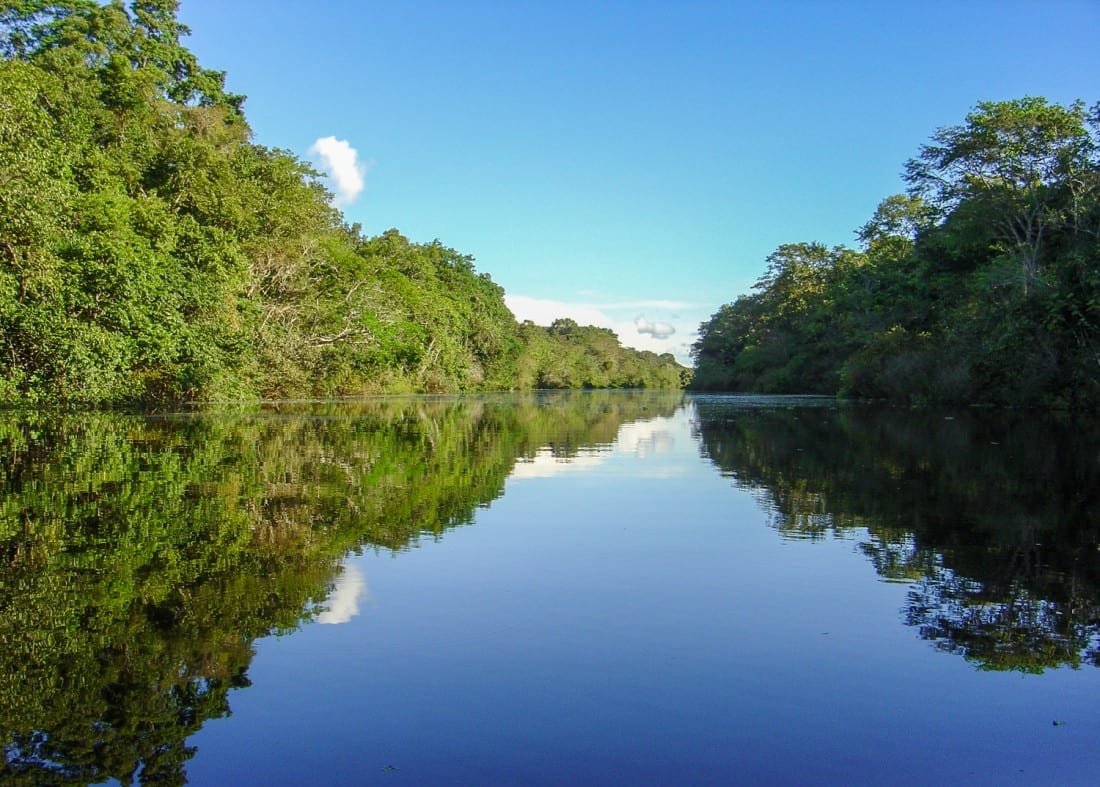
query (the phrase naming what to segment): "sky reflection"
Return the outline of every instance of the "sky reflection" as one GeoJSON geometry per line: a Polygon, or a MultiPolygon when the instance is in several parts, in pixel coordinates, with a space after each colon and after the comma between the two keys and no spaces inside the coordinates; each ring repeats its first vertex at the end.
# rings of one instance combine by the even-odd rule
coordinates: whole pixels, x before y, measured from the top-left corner
{"type": "Polygon", "coordinates": [[[333,589],[325,604],[326,609],[316,616],[316,622],[323,624],[341,624],[346,623],[359,614],[359,604],[368,599],[368,590],[365,577],[361,568],[356,563],[346,562],[334,581],[333,589]]]}

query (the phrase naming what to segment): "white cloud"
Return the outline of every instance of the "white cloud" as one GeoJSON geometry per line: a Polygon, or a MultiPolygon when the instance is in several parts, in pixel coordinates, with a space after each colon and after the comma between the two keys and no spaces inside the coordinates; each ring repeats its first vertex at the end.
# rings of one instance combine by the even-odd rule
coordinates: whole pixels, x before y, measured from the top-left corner
{"type": "Polygon", "coordinates": [[[317,616],[316,621],[322,624],[340,624],[348,622],[359,613],[359,600],[366,597],[367,589],[365,578],[361,570],[355,565],[350,563],[345,565],[341,574],[336,578],[333,591],[327,600],[327,608],[317,616]]]}
{"type": "Polygon", "coordinates": [[[505,294],[505,303],[519,321],[529,320],[538,325],[548,326],[557,318],[571,318],[581,325],[592,325],[605,328],[614,328],[616,321],[594,305],[572,303],[536,298],[520,295],[505,294]]]}
{"type": "Polygon", "coordinates": [[[309,154],[317,159],[320,167],[326,175],[330,186],[334,194],[333,206],[348,205],[355,201],[365,186],[366,166],[359,161],[357,150],[350,145],[348,141],[338,139],[334,136],[319,137],[309,149],[309,154]]]}
{"type": "Polygon", "coordinates": [[[644,315],[639,315],[634,322],[635,328],[639,334],[648,334],[652,336],[656,339],[666,339],[676,333],[675,327],[668,323],[662,322],[649,322],[644,315]]]}
{"type": "Polygon", "coordinates": [[[681,363],[690,364],[688,350],[692,336],[687,336],[687,341],[672,337],[676,332],[675,327],[667,322],[650,322],[643,317],[640,322],[629,318],[629,312],[643,304],[667,306],[684,306],[681,302],[665,301],[639,301],[595,304],[570,302],[536,298],[522,295],[505,294],[505,302],[519,321],[529,320],[538,325],[548,326],[557,318],[571,318],[581,325],[591,325],[612,330],[624,346],[659,353],[673,353],[681,363]],[[616,310],[625,310],[628,314],[617,317],[610,315],[616,310]]]}

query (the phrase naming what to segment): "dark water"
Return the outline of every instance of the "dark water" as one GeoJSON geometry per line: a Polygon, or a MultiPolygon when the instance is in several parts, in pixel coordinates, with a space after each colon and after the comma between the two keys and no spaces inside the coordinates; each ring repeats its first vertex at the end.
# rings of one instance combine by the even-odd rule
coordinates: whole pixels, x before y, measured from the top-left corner
{"type": "Polygon", "coordinates": [[[147,417],[110,415],[0,415],[0,731],[6,752],[0,783],[385,784],[1096,784],[1100,763],[1100,431],[1088,421],[1004,412],[915,412],[823,405],[816,401],[594,393],[577,395],[387,400],[147,417]]]}

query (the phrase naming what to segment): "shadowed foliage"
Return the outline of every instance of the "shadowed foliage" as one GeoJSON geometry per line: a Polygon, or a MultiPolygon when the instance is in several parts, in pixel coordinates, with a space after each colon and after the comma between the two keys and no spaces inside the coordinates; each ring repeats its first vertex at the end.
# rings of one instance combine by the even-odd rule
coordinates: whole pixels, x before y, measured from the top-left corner
{"type": "Polygon", "coordinates": [[[808,244],[785,244],[768,258],[769,268],[752,293],[720,308],[701,328],[693,353],[696,362],[695,387],[706,390],[835,394],[918,403],[959,402],[1098,408],[1100,397],[1100,104],[1088,110],[1081,101],[1064,107],[1039,98],[980,103],[961,125],[940,129],[905,169],[911,192],[886,198],[858,234],[861,250],[808,244]]]}
{"type": "Polygon", "coordinates": [[[502,289],[473,267],[473,259],[439,243],[412,243],[395,229],[369,239],[343,222],[313,169],[290,153],[254,144],[243,113],[244,97],[224,91],[224,74],[201,67],[180,40],[189,31],[176,20],[176,0],[117,2],[23,0],[0,5],[0,402],[113,404],[158,401],[228,400],[422,391],[508,390],[537,387],[680,387],[686,370],[672,359],[621,347],[615,337],[562,343],[547,329],[521,328],[504,303],[502,289]]]}

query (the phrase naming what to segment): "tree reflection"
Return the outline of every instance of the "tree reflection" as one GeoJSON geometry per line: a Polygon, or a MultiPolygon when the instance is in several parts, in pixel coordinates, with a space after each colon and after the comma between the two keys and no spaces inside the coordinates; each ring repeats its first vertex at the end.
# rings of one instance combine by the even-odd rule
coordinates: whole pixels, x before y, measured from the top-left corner
{"type": "Polygon", "coordinates": [[[739,486],[757,494],[783,537],[817,539],[831,534],[862,539],[860,546],[883,578],[912,584],[903,618],[940,650],[961,655],[984,669],[1040,672],[1047,668],[1100,661],[1100,434],[1093,425],[1067,417],[1061,419],[1020,412],[941,413],[830,407],[788,409],[739,407],[728,399],[699,399],[696,426],[705,454],[739,486]]]}
{"type": "Polygon", "coordinates": [[[402,550],[473,520],[474,510],[498,498],[517,458],[530,457],[549,444],[560,457],[613,441],[622,423],[672,413],[681,400],[677,394],[591,394],[464,399],[409,399],[163,417],[122,416],[109,414],[0,416],[0,449],[7,460],[0,470],[0,721],[6,755],[0,774],[10,784],[81,784],[114,778],[122,783],[185,783],[185,763],[195,752],[185,741],[207,720],[229,713],[228,690],[245,686],[256,638],[295,629],[305,617],[346,614],[327,605],[343,554],[360,548],[402,550]]]}

